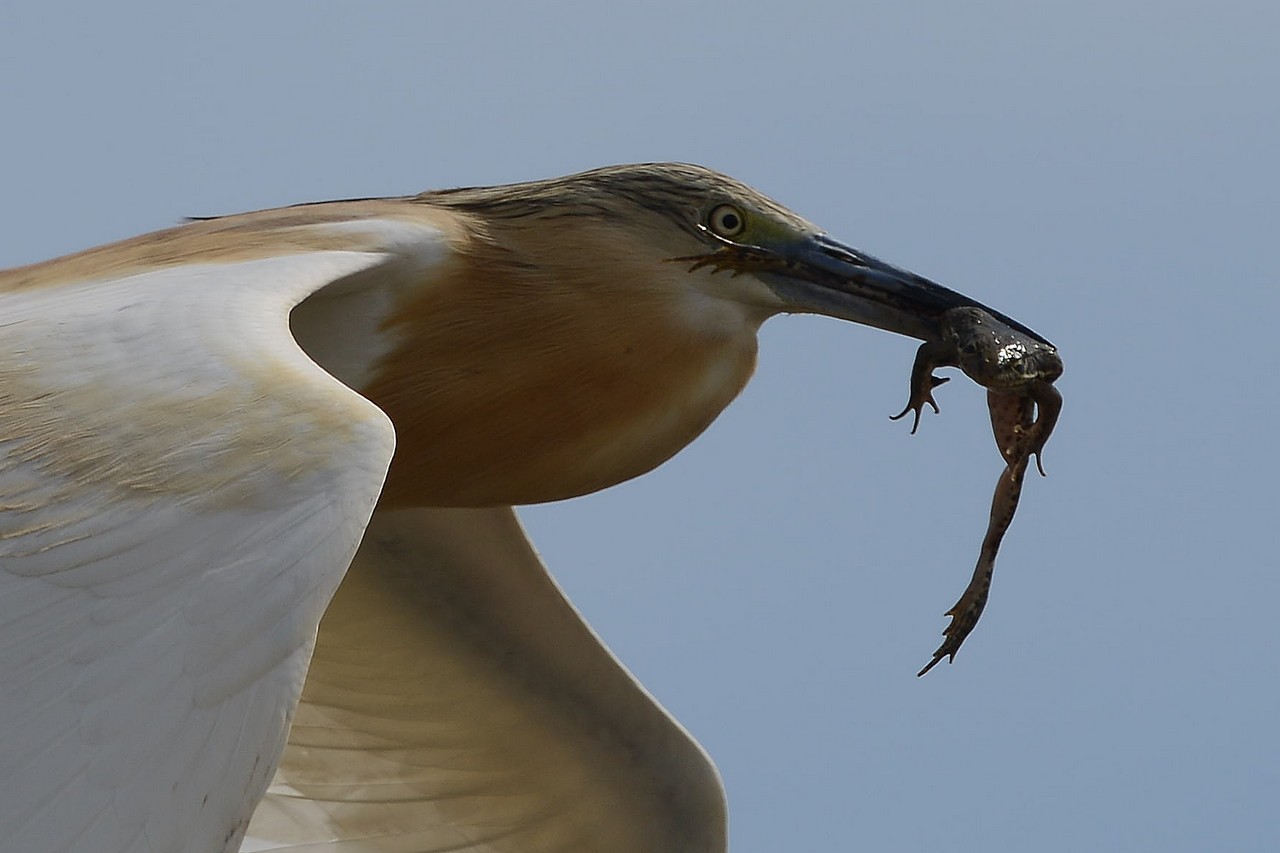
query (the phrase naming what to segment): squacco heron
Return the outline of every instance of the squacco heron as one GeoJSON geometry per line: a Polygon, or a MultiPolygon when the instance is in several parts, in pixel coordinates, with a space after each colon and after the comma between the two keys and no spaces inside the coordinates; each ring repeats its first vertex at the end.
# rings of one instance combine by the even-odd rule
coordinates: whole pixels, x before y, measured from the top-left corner
{"type": "Polygon", "coordinates": [[[751,377],[761,322],[780,312],[820,313],[928,340],[944,310],[977,302],[840,244],[750,187],[702,167],[667,164],[614,167],[533,183],[307,205],[208,219],[0,274],[0,847],[20,853],[267,850],[669,853],[726,849],[723,789],[707,756],[614,659],[559,592],[522,532],[510,506],[585,494],[652,470],[700,434],[751,377]]]}

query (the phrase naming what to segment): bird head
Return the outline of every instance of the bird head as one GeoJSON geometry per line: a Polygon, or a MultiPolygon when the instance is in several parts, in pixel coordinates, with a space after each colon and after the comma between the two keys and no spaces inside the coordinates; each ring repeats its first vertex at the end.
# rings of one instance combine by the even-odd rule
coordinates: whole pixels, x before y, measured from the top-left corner
{"type": "MultiPolygon", "coordinates": [[[[579,258],[617,257],[620,269],[630,263],[646,271],[640,278],[695,290],[750,307],[761,318],[779,313],[809,313],[843,319],[927,341],[941,338],[944,313],[958,307],[976,307],[1036,340],[1049,343],[1022,324],[966,296],[837,241],[789,209],[735,179],[703,167],[675,162],[606,167],[556,179],[490,188],[470,188],[425,194],[433,202],[476,211],[490,220],[535,225],[541,234],[557,220],[576,236],[556,244],[566,250],[562,267],[579,258]],[[682,278],[657,273],[658,264],[673,266],[687,274],[682,278]]],[[[507,240],[520,229],[503,229],[507,240]]]]}

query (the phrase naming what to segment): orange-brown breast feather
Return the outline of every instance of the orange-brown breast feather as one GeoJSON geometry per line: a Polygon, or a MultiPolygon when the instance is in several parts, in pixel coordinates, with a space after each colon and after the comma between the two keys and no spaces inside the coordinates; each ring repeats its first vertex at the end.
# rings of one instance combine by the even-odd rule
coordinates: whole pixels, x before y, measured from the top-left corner
{"type": "Polygon", "coordinates": [[[608,240],[608,231],[574,224],[574,239],[544,245],[528,252],[530,234],[505,235],[501,245],[478,232],[442,272],[434,286],[420,288],[392,321],[401,343],[382,363],[374,380],[361,390],[390,416],[397,430],[397,450],[383,495],[384,504],[469,506],[542,502],[587,493],[646,472],[667,459],[703,431],[743,387],[755,366],[755,322],[737,334],[709,332],[680,321],[682,267],[628,252],[624,247],[583,245],[608,240]],[[610,258],[607,270],[588,265],[582,258],[610,258]]]}

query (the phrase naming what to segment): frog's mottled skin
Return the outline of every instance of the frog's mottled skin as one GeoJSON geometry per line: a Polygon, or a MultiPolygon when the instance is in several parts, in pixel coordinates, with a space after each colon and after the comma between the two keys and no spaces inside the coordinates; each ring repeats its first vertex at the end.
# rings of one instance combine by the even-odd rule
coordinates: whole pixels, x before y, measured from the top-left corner
{"type": "Polygon", "coordinates": [[[1028,461],[1034,455],[1041,474],[1040,453],[1055,425],[1063,400],[1052,384],[1061,374],[1064,367],[1055,347],[1012,328],[981,309],[968,307],[949,310],[940,320],[941,336],[920,346],[912,371],[910,403],[895,419],[914,411],[913,434],[918,426],[924,404],[939,411],[931,390],[947,380],[932,375],[934,367],[955,366],[988,390],[988,402],[996,444],[1007,464],[996,485],[987,532],[971,582],[955,606],[945,614],[953,618],[944,632],[945,640],[919,675],[923,675],[944,657],[952,658],[978,621],[987,600],[999,545],[1015,514],[1028,461]]]}
{"type": "MultiPolygon", "coordinates": [[[[910,401],[895,420],[914,410],[912,434],[916,431],[924,404],[939,410],[931,390],[949,380],[932,375],[933,368],[949,366],[958,367],[974,381],[994,394],[1012,395],[1038,405],[1041,411],[1037,424],[1050,417],[1048,422],[1036,428],[1038,440],[1027,452],[1038,457],[1061,407],[1061,397],[1051,384],[1062,374],[1063,365],[1056,348],[1013,329],[979,308],[963,307],[946,312],[940,321],[941,337],[920,345],[912,371],[910,401]]],[[[1009,414],[991,409],[993,425],[1002,455],[1010,461],[1014,435],[1019,429],[1009,414]]]]}

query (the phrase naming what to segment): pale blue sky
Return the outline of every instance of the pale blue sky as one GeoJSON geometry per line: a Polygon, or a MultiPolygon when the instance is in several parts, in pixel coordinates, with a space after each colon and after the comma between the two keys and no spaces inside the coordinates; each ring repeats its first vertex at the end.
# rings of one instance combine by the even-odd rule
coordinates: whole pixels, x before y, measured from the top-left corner
{"type": "Polygon", "coordinates": [[[1280,215],[1280,7],[1273,2],[917,2],[781,4],[419,3],[87,4],[5,3],[0,20],[0,265],[15,265],[168,225],[180,218],[315,200],[544,177],[615,162],[679,159],[709,164],[753,184],[848,242],[1012,314],[1060,345],[1065,413],[1001,552],[990,608],[954,664],[917,679],[973,566],[999,464],[979,389],[961,378],[939,390],[942,416],[926,415],[917,436],[887,418],[905,402],[914,342],[866,328],[813,318],[779,318],[765,326],[758,379],[699,442],[655,473],[600,495],[524,513],[533,536],[558,578],[614,651],[714,755],[728,786],[734,851],[1272,851],[1280,848],[1280,690],[1274,648],[1280,585],[1276,569],[1277,263],[1280,215]]]}

